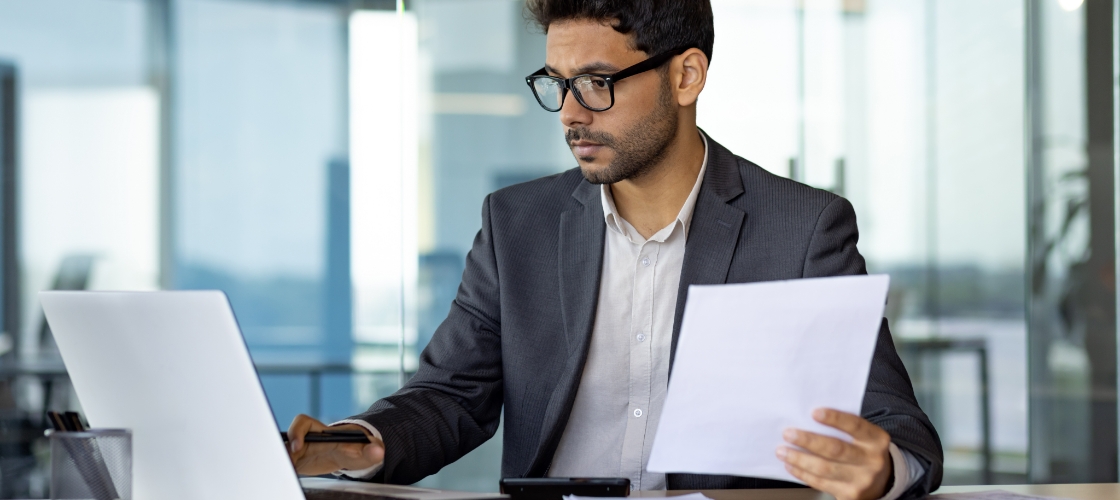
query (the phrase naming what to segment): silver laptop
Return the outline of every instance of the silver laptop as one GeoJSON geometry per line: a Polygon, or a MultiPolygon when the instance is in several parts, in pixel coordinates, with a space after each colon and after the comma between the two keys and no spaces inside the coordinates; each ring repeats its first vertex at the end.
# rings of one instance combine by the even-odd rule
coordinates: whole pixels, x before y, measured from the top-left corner
{"type": "Polygon", "coordinates": [[[501,497],[496,494],[473,494],[322,479],[304,478],[302,486],[292,466],[227,297],[219,291],[133,292],[40,292],[40,300],[87,419],[94,428],[128,428],[133,431],[134,498],[174,500],[265,498],[279,500],[303,500],[307,498],[358,498],[385,497],[421,500],[477,500],[501,497]]]}

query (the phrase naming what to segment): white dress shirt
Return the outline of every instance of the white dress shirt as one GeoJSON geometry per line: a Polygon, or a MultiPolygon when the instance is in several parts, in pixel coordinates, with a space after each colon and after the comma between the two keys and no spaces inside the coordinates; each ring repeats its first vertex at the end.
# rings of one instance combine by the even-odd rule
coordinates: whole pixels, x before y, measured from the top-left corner
{"type": "MultiPolygon", "coordinates": [[[[571,413],[547,474],[551,477],[627,477],[635,490],[662,490],[666,488],[665,474],[647,472],[646,466],[667,390],[672,334],[678,287],[684,260],[689,225],[707,166],[707,137],[701,133],[705,148],[704,160],[694,186],[674,221],[647,239],[618,214],[608,184],[601,187],[601,199],[607,228],[598,301],[588,356],[571,413]]],[[[890,451],[895,477],[894,485],[882,500],[894,500],[922,476],[923,466],[910,454],[891,443],[890,451]]],[[[339,471],[349,477],[366,478],[381,470],[379,465],[360,471],[339,471]]],[[[350,423],[361,425],[380,437],[376,429],[362,420],[345,420],[335,424],[350,423]]]]}
{"type": "Polygon", "coordinates": [[[677,289],[684,260],[688,228],[706,166],[706,145],[705,158],[694,186],[673,222],[647,239],[618,214],[608,185],[601,186],[601,198],[607,227],[599,295],[588,357],[570,416],[548,473],[552,477],[628,477],[634,490],[666,489],[665,475],[645,470],[667,388],[677,289]]]}

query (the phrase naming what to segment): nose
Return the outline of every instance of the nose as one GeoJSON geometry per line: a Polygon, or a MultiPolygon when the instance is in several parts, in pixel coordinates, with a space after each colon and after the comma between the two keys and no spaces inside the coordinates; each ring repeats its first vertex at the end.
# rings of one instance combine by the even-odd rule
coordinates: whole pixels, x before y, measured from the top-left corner
{"type": "Polygon", "coordinates": [[[593,112],[582,106],[570,90],[565,97],[559,114],[561,122],[566,128],[573,128],[577,126],[585,126],[590,125],[593,120],[593,112]]]}

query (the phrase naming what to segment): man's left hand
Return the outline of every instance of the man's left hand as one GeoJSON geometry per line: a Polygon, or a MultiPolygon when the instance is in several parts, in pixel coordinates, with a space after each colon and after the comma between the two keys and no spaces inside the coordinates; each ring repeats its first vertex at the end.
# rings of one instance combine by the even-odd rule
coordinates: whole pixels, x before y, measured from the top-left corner
{"type": "Polygon", "coordinates": [[[887,491],[887,485],[893,473],[893,465],[889,451],[891,439],[888,433],[876,425],[857,415],[830,409],[814,410],[813,416],[814,420],[847,433],[855,440],[850,443],[836,438],[797,429],[787,429],[783,434],[785,441],[799,448],[780,446],[777,451],[777,456],[786,463],[786,469],[793,475],[815,489],[831,494],[838,500],[873,500],[883,497],[887,491]]]}

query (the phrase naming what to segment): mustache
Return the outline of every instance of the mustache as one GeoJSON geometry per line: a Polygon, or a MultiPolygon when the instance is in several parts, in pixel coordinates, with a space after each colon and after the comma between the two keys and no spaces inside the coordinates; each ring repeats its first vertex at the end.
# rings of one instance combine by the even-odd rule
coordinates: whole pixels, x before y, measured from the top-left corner
{"type": "Polygon", "coordinates": [[[612,135],[604,132],[593,131],[584,127],[568,129],[565,133],[566,142],[570,145],[576,141],[585,140],[597,143],[609,147],[613,147],[616,141],[612,135]]]}

